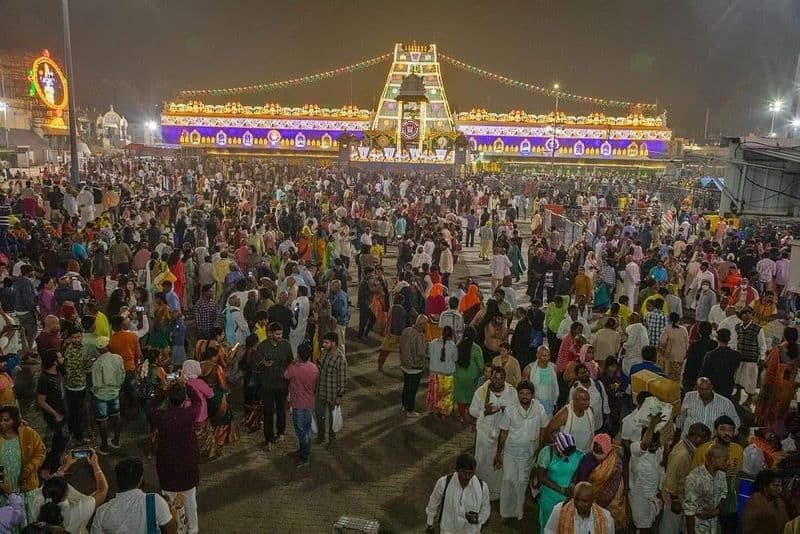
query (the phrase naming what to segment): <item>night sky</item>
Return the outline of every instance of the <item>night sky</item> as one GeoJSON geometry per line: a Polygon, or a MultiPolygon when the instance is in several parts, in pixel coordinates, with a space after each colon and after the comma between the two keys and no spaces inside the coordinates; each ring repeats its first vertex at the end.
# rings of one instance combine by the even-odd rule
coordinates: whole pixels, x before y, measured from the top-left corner
{"type": "MultiPolygon", "coordinates": [[[[118,0],[72,0],[71,22],[78,106],[115,107],[133,121],[156,117],[161,103],[180,89],[224,87],[282,80],[352,63],[390,51],[396,42],[436,43],[442,52],[466,62],[523,81],[545,85],[560,82],[562,90],[584,95],[624,100],[657,101],[668,110],[670,124],[678,135],[702,137],[706,108],[710,109],[710,131],[739,134],[769,127],[768,101],[780,95],[788,99],[800,46],[800,0],[593,1],[583,0],[426,1],[118,0]]],[[[48,47],[59,63],[64,58],[59,0],[0,0],[0,50],[38,51],[48,47]]],[[[352,75],[271,93],[242,97],[243,103],[277,102],[291,106],[314,103],[327,108],[349,103],[373,109],[390,65],[385,63],[352,75]]],[[[553,100],[482,79],[446,64],[442,66],[446,90],[454,111],[466,111],[475,106],[498,112],[517,109],[540,113],[551,109],[553,100]]],[[[580,105],[566,105],[567,112],[582,113],[594,110],[580,105]]]]}

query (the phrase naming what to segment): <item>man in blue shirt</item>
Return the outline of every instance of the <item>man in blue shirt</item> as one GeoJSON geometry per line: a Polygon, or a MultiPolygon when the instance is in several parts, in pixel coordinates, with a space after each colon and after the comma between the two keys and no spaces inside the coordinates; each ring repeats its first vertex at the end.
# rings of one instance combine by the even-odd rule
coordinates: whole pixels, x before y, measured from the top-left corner
{"type": "Polygon", "coordinates": [[[346,292],[342,289],[340,280],[337,279],[330,282],[331,315],[335,318],[337,326],[337,333],[339,337],[339,344],[344,350],[346,328],[349,321],[349,315],[348,298],[346,292]]]}
{"type": "Polygon", "coordinates": [[[650,271],[649,276],[659,284],[665,284],[668,280],[668,273],[664,265],[664,261],[660,259],[657,263],[650,271]]]}
{"type": "Polygon", "coordinates": [[[181,310],[181,306],[179,297],[174,291],[172,282],[167,281],[162,282],[162,286],[164,293],[165,300],[168,306],[172,310],[181,310]]]}
{"type": "Polygon", "coordinates": [[[642,362],[635,364],[630,368],[630,375],[631,377],[636,373],[640,371],[646,370],[665,377],[664,371],[655,363],[657,359],[657,347],[649,345],[642,348],[641,353],[643,360],[642,362]]]}

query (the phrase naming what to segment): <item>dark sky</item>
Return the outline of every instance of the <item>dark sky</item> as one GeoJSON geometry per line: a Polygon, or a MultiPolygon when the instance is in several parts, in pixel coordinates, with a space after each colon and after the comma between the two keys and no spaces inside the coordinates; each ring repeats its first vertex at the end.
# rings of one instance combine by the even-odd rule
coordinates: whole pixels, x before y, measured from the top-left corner
{"type": "MultiPolygon", "coordinates": [[[[73,0],[71,21],[78,105],[105,108],[111,103],[132,121],[156,116],[158,106],[178,89],[224,87],[279,80],[326,70],[391,51],[394,42],[434,42],[445,53],[472,64],[527,82],[548,85],[558,79],[563,90],[590,96],[658,102],[669,110],[670,124],[679,135],[702,136],[706,108],[711,109],[710,130],[736,134],[769,127],[768,100],[789,95],[800,45],[800,0],[504,0],[500,2],[468,0],[314,1],[282,0],[73,0]]],[[[37,51],[47,47],[60,62],[64,55],[59,0],[0,0],[0,48],[37,51]]],[[[343,78],[241,99],[247,103],[279,102],[285,105],[312,103],[332,107],[351,102],[372,109],[386,76],[388,63],[343,78]]],[[[497,112],[513,109],[544,112],[553,101],[476,77],[445,64],[443,68],[445,87],[454,110],[466,110],[478,106],[497,112]]],[[[581,113],[593,110],[576,105],[568,110],[581,113]]]]}

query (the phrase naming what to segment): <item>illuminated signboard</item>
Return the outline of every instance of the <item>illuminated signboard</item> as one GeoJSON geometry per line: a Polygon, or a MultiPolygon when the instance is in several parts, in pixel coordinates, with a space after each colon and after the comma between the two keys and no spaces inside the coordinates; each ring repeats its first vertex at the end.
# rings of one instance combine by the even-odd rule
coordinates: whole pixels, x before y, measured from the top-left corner
{"type": "Polygon", "coordinates": [[[68,104],[68,87],[67,80],[61,69],[50,56],[49,50],[43,50],[42,55],[34,60],[32,67],[29,72],[31,87],[31,96],[36,96],[40,102],[51,111],[51,117],[47,124],[51,128],[65,129],[66,125],[63,118],[64,111],[68,104]]]}

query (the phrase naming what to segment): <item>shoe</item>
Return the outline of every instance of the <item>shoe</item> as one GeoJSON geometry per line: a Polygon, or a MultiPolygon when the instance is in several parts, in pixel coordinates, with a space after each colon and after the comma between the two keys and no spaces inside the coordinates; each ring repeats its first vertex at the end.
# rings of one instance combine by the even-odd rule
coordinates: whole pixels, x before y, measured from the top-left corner
{"type": "Polygon", "coordinates": [[[406,416],[412,418],[421,416],[420,415],[420,413],[413,411],[409,412],[406,412],[406,416]]]}
{"type": "Polygon", "coordinates": [[[296,465],[296,468],[300,469],[301,468],[308,467],[310,463],[311,462],[307,460],[305,461],[300,460],[296,465]]]}
{"type": "Polygon", "coordinates": [[[277,436],[277,442],[284,442],[285,440],[285,436],[282,434],[281,434],[277,436]]]}
{"type": "Polygon", "coordinates": [[[266,451],[271,451],[273,447],[273,443],[271,442],[265,442],[265,444],[263,445],[266,451]]]}

